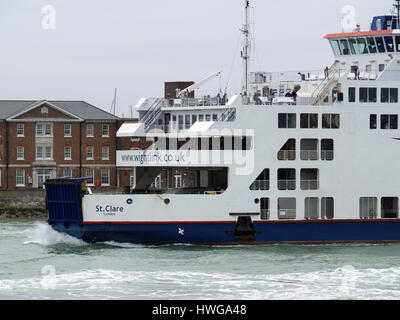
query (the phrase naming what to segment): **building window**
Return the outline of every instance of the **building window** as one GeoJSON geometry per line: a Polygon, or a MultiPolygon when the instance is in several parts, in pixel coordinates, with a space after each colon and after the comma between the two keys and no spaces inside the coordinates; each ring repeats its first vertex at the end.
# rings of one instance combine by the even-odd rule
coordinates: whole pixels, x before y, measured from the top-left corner
{"type": "Polygon", "coordinates": [[[16,172],[16,186],[25,186],[25,170],[21,169],[17,169],[16,172]]]}
{"type": "Polygon", "coordinates": [[[46,146],[45,149],[45,158],[48,159],[52,159],[52,147],[48,146],[46,146]]]}
{"type": "Polygon", "coordinates": [[[340,115],[338,114],[322,114],[322,128],[327,128],[338,129],[340,126],[340,115]]]}
{"type": "Polygon", "coordinates": [[[108,169],[102,169],[101,172],[101,185],[105,186],[109,186],[110,184],[110,170],[108,169]]]}
{"type": "Polygon", "coordinates": [[[17,124],[17,137],[23,137],[24,135],[24,124],[17,124]]]}
{"type": "Polygon", "coordinates": [[[279,113],[278,116],[278,128],[296,128],[296,114],[294,113],[279,113]]]}
{"type": "Polygon", "coordinates": [[[36,159],[43,159],[43,148],[42,146],[38,146],[37,148],[36,146],[36,159]]]}
{"type": "Polygon", "coordinates": [[[361,219],[372,219],[377,218],[377,198],[375,197],[360,197],[359,210],[361,219]]]}
{"type": "Polygon", "coordinates": [[[36,136],[51,136],[52,134],[52,124],[50,123],[44,123],[46,124],[41,123],[37,123],[36,126],[36,136]]]}
{"type": "Polygon", "coordinates": [[[382,114],[381,117],[381,129],[398,129],[398,115],[394,114],[382,114]]]}
{"type": "Polygon", "coordinates": [[[370,114],[370,129],[377,129],[377,115],[375,114],[370,114]]]}
{"type": "Polygon", "coordinates": [[[109,125],[107,124],[103,124],[102,127],[102,137],[109,137],[109,125]]]}
{"type": "Polygon", "coordinates": [[[70,160],[72,159],[71,155],[71,151],[72,149],[69,145],[68,147],[64,147],[64,160],[70,160]]]}
{"type": "Polygon", "coordinates": [[[92,147],[87,147],[86,150],[86,159],[89,160],[93,160],[94,158],[94,148],[92,147]]]}
{"type": "Polygon", "coordinates": [[[348,92],[348,98],[349,102],[355,102],[356,100],[356,91],[354,87],[349,87],[348,92]]]}
{"type": "Polygon", "coordinates": [[[300,114],[300,128],[318,128],[318,114],[314,113],[309,114],[307,113],[303,113],[305,114],[300,114]]]}
{"type": "Polygon", "coordinates": [[[72,135],[71,128],[71,124],[64,124],[64,137],[71,137],[72,135]]]}
{"type": "Polygon", "coordinates": [[[102,147],[102,160],[109,160],[109,148],[107,145],[106,147],[102,147]]]}
{"type": "Polygon", "coordinates": [[[89,168],[87,169],[86,170],[86,177],[88,178],[87,181],[87,185],[89,185],[93,186],[94,184],[94,169],[90,168],[89,168]]]}
{"type": "Polygon", "coordinates": [[[86,130],[87,128],[87,132],[86,136],[89,137],[94,137],[94,125],[92,124],[87,124],[86,130]]]}
{"type": "Polygon", "coordinates": [[[321,200],[321,218],[324,219],[333,219],[334,215],[334,199],[331,197],[322,197],[321,200]]]}
{"type": "Polygon", "coordinates": [[[174,177],[174,182],[175,188],[182,188],[182,175],[180,174],[175,174],[174,177]]]}
{"type": "Polygon", "coordinates": [[[359,88],[359,102],[377,102],[377,88],[359,88]]]}
{"type": "Polygon", "coordinates": [[[24,160],[24,147],[17,147],[17,160],[24,160]]]}
{"type": "Polygon", "coordinates": [[[72,178],[72,170],[69,168],[65,168],[63,174],[64,177],[67,177],[72,178]]]}

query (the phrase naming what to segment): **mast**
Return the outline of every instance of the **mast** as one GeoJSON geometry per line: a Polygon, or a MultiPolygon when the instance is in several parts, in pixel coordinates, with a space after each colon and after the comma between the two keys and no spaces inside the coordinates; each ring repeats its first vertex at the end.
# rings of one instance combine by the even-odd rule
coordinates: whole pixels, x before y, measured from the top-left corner
{"type": "Polygon", "coordinates": [[[249,74],[250,51],[250,32],[249,11],[250,7],[249,0],[245,0],[245,23],[240,30],[243,34],[244,37],[243,42],[243,48],[241,52],[242,64],[243,64],[242,77],[242,88],[241,92],[243,96],[248,96],[249,78],[248,80],[249,74]]]}

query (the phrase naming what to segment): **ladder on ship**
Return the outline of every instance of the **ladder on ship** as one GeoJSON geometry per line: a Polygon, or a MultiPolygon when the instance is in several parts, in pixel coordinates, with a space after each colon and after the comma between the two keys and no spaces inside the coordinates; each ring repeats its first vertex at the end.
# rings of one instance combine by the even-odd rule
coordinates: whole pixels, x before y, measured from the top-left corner
{"type": "Polygon", "coordinates": [[[158,99],[157,99],[153,102],[148,110],[144,115],[141,120],[141,122],[145,124],[144,125],[145,132],[147,132],[152,124],[154,123],[160,114],[161,113],[161,109],[164,99],[160,98],[158,99]]]}
{"type": "Polygon", "coordinates": [[[319,105],[324,101],[333,88],[337,86],[340,76],[340,70],[339,65],[335,62],[332,66],[329,72],[327,77],[322,81],[314,91],[312,95],[313,101],[312,105],[313,104],[314,106],[319,105]]]}

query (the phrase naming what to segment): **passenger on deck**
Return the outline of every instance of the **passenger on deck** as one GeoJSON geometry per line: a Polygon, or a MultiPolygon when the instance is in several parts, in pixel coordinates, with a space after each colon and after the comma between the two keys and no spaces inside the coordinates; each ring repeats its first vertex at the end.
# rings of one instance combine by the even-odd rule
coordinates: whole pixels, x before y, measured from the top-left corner
{"type": "Polygon", "coordinates": [[[360,79],[360,71],[358,66],[355,66],[355,73],[354,71],[355,75],[355,80],[360,79]]]}
{"type": "Polygon", "coordinates": [[[269,100],[271,105],[272,105],[274,97],[275,97],[275,93],[274,90],[271,89],[269,95],[269,100]]]}
{"type": "Polygon", "coordinates": [[[327,65],[324,71],[325,77],[325,79],[328,78],[329,73],[329,69],[327,65]]]}
{"type": "Polygon", "coordinates": [[[293,98],[294,102],[296,102],[297,94],[296,90],[294,88],[291,94],[291,95],[293,98]]]}
{"type": "Polygon", "coordinates": [[[289,89],[285,95],[285,97],[292,97],[292,95],[289,89]]]}

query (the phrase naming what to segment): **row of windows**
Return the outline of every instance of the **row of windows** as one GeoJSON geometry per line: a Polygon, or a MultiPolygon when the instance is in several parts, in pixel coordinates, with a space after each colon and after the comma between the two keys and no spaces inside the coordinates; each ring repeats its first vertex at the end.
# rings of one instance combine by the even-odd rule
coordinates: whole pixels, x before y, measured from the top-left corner
{"type": "MultiPolygon", "coordinates": [[[[300,169],[300,190],[319,190],[319,169],[309,168],[305,169],[300,169]]],[[[296,169],[288,168],[282,169],[277,169],[277,186],[278,190],[296,190],[296,169]]],[[[270,173],[269,169],[264,169],[256,179],[249,187],[250,190],[270,190],[270,173]]]]}
{"type": "MultiPolygon", "coordinates": [[[[297,128],[296,119],[296,113],[278,113],[278,128],[297,128]]],[[[300,113],[300,128],[319,128],[318,121],[318,113],[300,113]]],[[[340,114],[322,114],[322,129],[340,129],[340,114]]]]}
{"type": "MultiPolygon", "coordinates": [[[[102,186],[109,186],[110,184],[110,169],[101,169],[101,173],[100,182],[102,186]]],[[[16,186],[25,186],[25,170],[23,169],[17,169],[16,172],[16,186]]],[[[92,186],[94,185],[95,177],[94,169],[91,168],[87,168],[89,169],[86,169],[86,177],[88,177],[87,184],[92,186]]],[[[65,168],[63,173],[65,177],[72,177],[72,169],[68,168],[65,168]]],[[[50,171],[52,170],[48,170],[46,171],[50,171]]]]}
{"type": "MultiPolygon", "coordinates": [[[[317,197],[306,197],[304,200],[304,219],[334,219],[334,201],[333,197],[321,197],[321,200],[317,197]]],[[[285,198],[278,198],[277,205],[277,219],[296,219],[296,198],[292,197],[285,198]]],[[[260,198],[260,219],[270,219],[270,207],[269,198],[260,198]]]]}
{"type": "Polygon", "coordinates": [[[188,129],[197,121],[201,122],[208,121],[218,121],[218,114],[190,114],[180,115],[182,114],[177,115],[173,114],[172,117],[172,125],[177,124],[177,126],[179,130],[188,129]]]}
{"type": "Polygon", "coordinates": [[[369,54],[391,52],[395,51],[400,52],[400,36],[395,36],[395,39],[390,35],[387,36],[367,37],[366,38],[362,37],[346,39],[334,40],[330,40],[333,51],[336,56],[345,55],[352,55],[369,54]]]}
{"type": "MultiPolygon", "coordinates": [[[[320,144],[318,139],[300,139],[300,160],[333,160],[334,156],[334,143],[333,139],[321,139],[320,144]]],[[[277,156],[278,160],[296,160],[296,139],[292,139],[287,139],[287,141],[278,152],[277,156]]]]}
{"type": "MultiPolygon", "coordinates": [[[[380,129],[398,129],[398,115],[396,114],[381,114],[380,117],[380,129]]],[[[370,129],[377,129],[377,115],[375,114],[370,114],[370,129]]]]}
{"type": "MultiPolygon", "coordinates": [[[[36,146],[36,160],[53,160],[53,148],[50,146],[36,146]]],[[[64,160],[72,160],[72,147],[68,146],[64,148],[64,160]]],[[[86,147],[86,160],[94,160],[94,147],[86,147]]],[[[102,160],[109,160],[109,154],[110,154],[108,145],[101,148],[102,152],[102,160]]],[[[24,147],[19,146],[17,149],[17,160],[24,160],[24,147]]]]}
{"type": "MultiPolygon", "coordinates": [[[[52,136],[53,134],[53,124],[51,123],[37,123],[36,126],[36,136],[52,136]]],[[[71,137],[72,135],[72,125],[70,124],[64,124],[64,137],[71,137]]],[[[87,124],[86,127],[86,136],[89,137],[94,137],[94,125],[92,124],[87,124]]],[[[24,126],[24,124],[17,124],[17,136],[20,137],[24,137],[25,133],[24,126]]],[[[102,124],[102,137],[109,137],[109,133],[110,133],[108,124],[102,124]]]]}
{"type": "MultiPolygon", "coordinates": [[[[363,87],[359,87],[359,97],[358,102],[362,102],[377,103],[377,88],[369,87],[371,88],[363,87]]],[[[398,88],[380,88],[380,103],[398,103],[398,88]]],[[[348,87],[348,102],[356,102],[356,87],[348,87]]]]}

